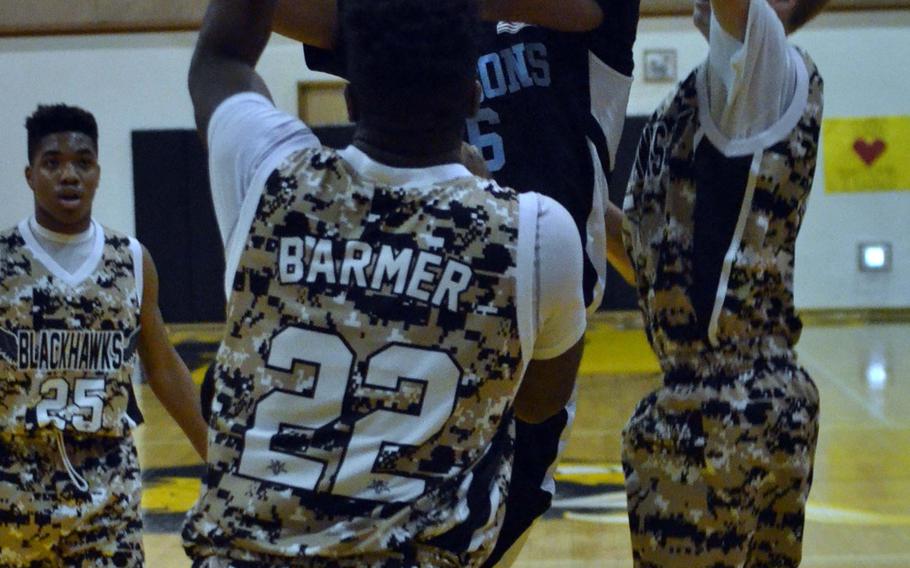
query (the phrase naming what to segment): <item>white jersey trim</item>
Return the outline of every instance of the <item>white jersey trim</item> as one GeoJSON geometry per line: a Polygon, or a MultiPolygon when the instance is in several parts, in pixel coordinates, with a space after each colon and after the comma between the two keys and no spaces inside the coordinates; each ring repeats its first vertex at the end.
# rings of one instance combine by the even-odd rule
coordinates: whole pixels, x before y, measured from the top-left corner
{"type": "Polygon", "coordinates": [[[761,150],[754,154],[745,193],[732,240],[724,259],[708,330],[709,341],[713,346],[718,346],[718,337],[719,319],[727,294],[732,268],[739,251],[748,218],[751,212],[755,190],[760,172],[760,168],[765,151],[761,150]]]}
{"type": "Polygon", "coordinates": [[[103,254],[105,237],[103,227],[92,219],[91,223],[94,229],[94,239],[92,251],[84,263],[73,274],[66,270],[49,255],[41,245],[33,233],[27,218],[19,223],[18,228],[28,248],[39,262],[45,266],[53,275],[71,287],[76,287],[95,272],[103,254]]]}
{"type": "Polygon", "coordinates": [[[589,81],[591,113],[605,137],[610,164],[603,164],[593,140],[587,140],[593,168],[592,199],[591,211],[586,222],[587,242],[583,243],[586,254],[594,266],[597,277],[592,293],[592,301],[587,307],[588,315],[596,312],[602,301],[605,290],[607,271],[605,214],[609,201],[609,189],[606,172],[614,167],[623,129],[633,79],[613,69],[593,53],[589,51],[589,81]]]}
{"type": "Polygon", "coordinates": [[[466,167],[459,163],[453,163],[421,168],[401,168],[389,166],[375,160],[352,144],[337,153],[360,175],[374,182],[397,187],[412,188],[418,188],[448,182],[459,178],[474,177],[466,167]]]}
{"type": "Polygon", "coordinates": [[[286,158],[301,148],[273,154],[264,159],[255,173],[242,203],[237,221],[226,245],[225,298],[230,299],[233,288],[233,284],[247,240],[249,236],[267,180],[286,158]]]}
{"type": "Polygon", "coordinates": [[[708,64],[701,64],[696,73],[696,87],[699,109],[699,120],[709,140],[725,157],[737,157],[751,155],[764,150],[787,137],[801,120],[808,103],[809,89],[809,77],[805,62],[795,47],[789,46],[788,52],[795,65],[797,76],[795,92],[790,105],[778,121],[767,129],[751,137],[740,139],[732,139],[723,134],[711,115],[709,104],[708,77],[708,64]]]}
{"type": "Polygon", "coordinates": [[[606,137],[611,162],[611,170],[615,165],[616,158],[624,127],[633,79],[617,71],[598,58],[593,52],[589,52],[589,65],[591,112],[606,137]]]}
{"type": "Polygon", "coordinates": [[[597,278],[592,291],[592,301],[587,307],[587,313],[590,315],[597,311],[602,301],[605,290],[607,272],[606,243],[605,202],[608,198],[608,186],[604,166],[601,162],[595,145],[591,140],[587,140],[593,167],[593,185],[591,210],[586,223],[586,242],[584,243],[585,253],[594,266],[597,278]]]}
{"type": "Polygon", "coordinates": [[[539,287],[538,276],[539,272],[537,251],[538,239],[538,221],[539,199],[536,193],[519,194],[518,240],[516,287],[516,304],[517,322],[522,355],[521,377],[523,377],[528,365],[533,358],[538,326],[539,287]]]}

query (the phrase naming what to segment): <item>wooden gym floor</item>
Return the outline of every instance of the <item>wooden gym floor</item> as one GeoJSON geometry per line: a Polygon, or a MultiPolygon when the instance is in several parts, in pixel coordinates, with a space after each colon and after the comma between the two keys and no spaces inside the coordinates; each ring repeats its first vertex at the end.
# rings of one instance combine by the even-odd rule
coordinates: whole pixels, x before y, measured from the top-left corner
{"type": "MultiPolygon", "coordinates": [[[[801,361],[814,377],[822,396],[821,432],[816,461],[816,474],[808,511],[803,567],[811,568],[910,568],[910,318],[895,318],[904,322],[866,323],[866,318],[810,318],[799,347],[801,361]]],[[[634,315],[596,319],[592,324],[581,372],[578,418],[558,473],[559,491],[551,512],[535,526],[516,568],[631,567],[619,455],[621,428],[638,400],[658,384],[657,365],[634,315]]],[[[198,489],[199,461],[175,424],[171,422],[146,386],[140,395],[147,422],[137,431],[145,482],[143,505],[146,521],[146,551],[149,568],[182,568],[189,565],[180,545],[179,528],[185,510],[194,502],[198,489]]],[[[200,327],[176,331],[172,337],[199,382],[215,351],[218,328],[200,327]]]]}

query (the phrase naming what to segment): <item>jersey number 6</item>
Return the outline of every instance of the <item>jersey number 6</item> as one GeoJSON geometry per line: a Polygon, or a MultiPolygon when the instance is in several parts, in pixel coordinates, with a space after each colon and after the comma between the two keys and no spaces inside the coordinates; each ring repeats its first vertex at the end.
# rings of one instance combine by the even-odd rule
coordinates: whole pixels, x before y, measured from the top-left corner
{"type": "Polygon", "coordinates": [[[475,118],[466,120],[468,141],[480,150],[486,161],[488,170],[492,173],[500,171],[506,164],[504,142],[501,136],[495,132],[481,133],[480,124],[487,124],[494,127],[500,124],[500,116],[494,110],[485,107],[480,109],[475,118]]]}
{"type": "Polygon", "coordinates": [[[272,340],[267,359],[267,368],[289,374],[297,363],[310,364],[318,370],[311,394],[274,389],[259,400],[255,408],[254,423],[244,434],[244,447],[238,468],[239,475],[301,489],[375,501],[394,502],[410,500],[424,492],[425,481],[419,477],[374,472],[382,451],[397,446],[419,446],[438,433],[453,412],[461,371],[448,353],[398,344],[387,345],[368,358],[364,387],[384,390],[393,396],[401,391],[404,381],[423,387],[419,403],[413,410],[377,410],[357,418],[350,434],[336,433],[339,439],[347,442],[336,463],[326,455],[320,456],[315,451],[305,455],[306,447],[295,448],[281,447],[276,441],[280,434],[289,435],[295,431],[312,432],[332,425],[342,414],[346,391],[355,367],[355,353],[337,334],[289,326],[278,333],[272,340]]]}

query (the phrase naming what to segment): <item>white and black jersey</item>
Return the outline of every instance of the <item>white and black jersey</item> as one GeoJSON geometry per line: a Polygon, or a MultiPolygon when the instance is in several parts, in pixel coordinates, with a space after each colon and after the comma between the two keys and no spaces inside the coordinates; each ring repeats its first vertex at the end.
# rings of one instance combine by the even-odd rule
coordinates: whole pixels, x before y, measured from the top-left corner
{"type": "Polygon", "coordinates": [[[226,556],[238,562],[303,566],[479,566],[492,549],[502,518],[511,469],[512,403],[529,360],[556,358],[578,342],[586,326],[580,282],[582,251],[569,214],[552,199],[532,193],[522,195],[472,175],[459,163],[422,168],[393,168],[378,162],[353,146],[338,152],[324,147],[305,124],[278,110],[262,95],[242,93],[223,102],[210,120],[208,141],[214,202],[227,250],[227,328],[215,365],[207,469],[200,499],[190,514],[183,535],[191,557],[226,556]]]}
{"type": "MultiPolygon", "coordinates": [[[[623,128],[632,80],[634,44],[639,14],[638,1],[598,0],[605,14],[600,27],[587,33],[566,33],[520,23],[501,22],[485,24],[481,32],[478,77],[484,91],[479,114],[467,124],[467,139],[482,151],[492,175],[499,184],[522,192],[535,191],[554,198],[568,210],[578,227],[585,251],[584,284],[585,302],[591,311],[600,306],[606,274],[604,213],[608,197],[607,187],[623,128]]],[[[344,65],[337,53],[304,46],[308,68],[344,76],[344,65]]]]}
{"type": "Polygon", "coordinates": [[[67,270],[43,247],[27,219],[17,226],[0,232],[0,410],[0,433],[14,435],[25,435],[39,429],[51,429],[91,436],[124,436],[141,420],[132,389],[132,376],[135,369],[142,293],[142,251],[137,241],[94,223],[88,256],[72,271],[67,270]]]}

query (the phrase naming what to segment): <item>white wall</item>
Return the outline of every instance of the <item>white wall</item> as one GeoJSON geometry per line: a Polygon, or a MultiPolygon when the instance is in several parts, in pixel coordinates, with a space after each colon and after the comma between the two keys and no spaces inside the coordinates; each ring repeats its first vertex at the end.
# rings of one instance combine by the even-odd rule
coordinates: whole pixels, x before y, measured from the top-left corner
{"type": "MultiPolygon", "coordinates": [[[[39,102],[69,102],[93,111],[99,120],[103,174],[95,211],[96,218],[116,229],[133,233],[134,225],[130,132],[139,128],[192,128],[193,120],[184,81],[195,33],[0,39],[0,101],[0,226],[9,226],[32,211],[31,196],[21,174],[26,161],[24,120],[39,102]]],[[[907,307],[910,301],[910,192],[845,195],[825,194],[822,163],[797,251],[797,303],[802,307],[907,307]],[[894,272],[886,275],[861,275],[856,268],[856,241],[875,239],[893,242],[894,272]]],[[[811,51],[826,80],[826,116],[910,115],[910,10],[825,15],[795,36],[793,41],[811,51]]],[[[636,61],[639,65],[645,48],[677,48],[681,78],[705,56],[706,45],[686,17],[643,20],[636,49],[636,61]]],[[[259,65],[279,107],[296,113],[296,81],[319,76],[304,70],[299,45],[275,37],[259,65]]],[[[647,85],[636,79],[629,110],[630,114],[649,114],[671,89],[668,85],[647,85]]]]}
{"type": "MultiPolygon", "coordinates": [[[[134,232],[131,132],[138,129],[194,128],[193,116],[186,85],[186,75],[196,35],[192,33],[153,34],[0,39],[0,102],[0,196],[0,227],[7,227],[32,212],[31,192],[23,179],[23,169],[27,162],[25,119],[41,103],[64,102],[81,106],[94,113],[99,123],[101,182],[94,209],[95,217],[112,228],[130,233],[134,232]]],[[[315,76],[305,69],[300,46],[276,36],[265,53],[260,69],[271,88],[277,105],[296,114],[296,81],[315,76]]]]}

